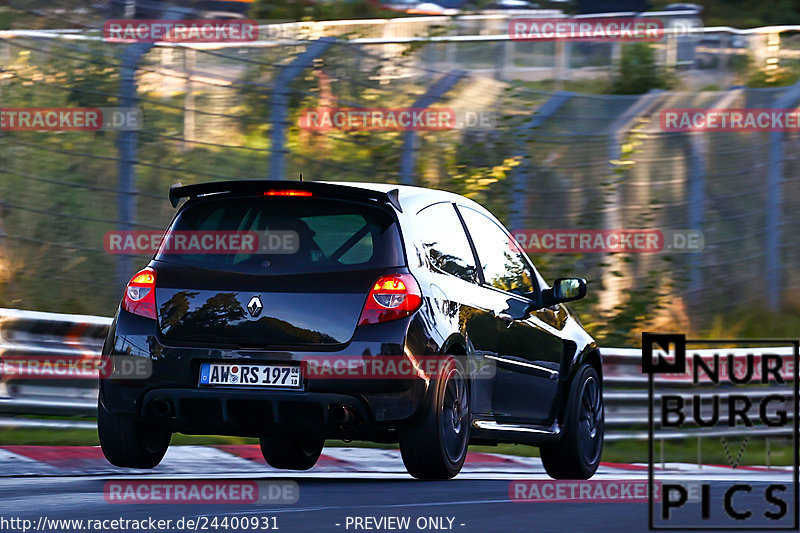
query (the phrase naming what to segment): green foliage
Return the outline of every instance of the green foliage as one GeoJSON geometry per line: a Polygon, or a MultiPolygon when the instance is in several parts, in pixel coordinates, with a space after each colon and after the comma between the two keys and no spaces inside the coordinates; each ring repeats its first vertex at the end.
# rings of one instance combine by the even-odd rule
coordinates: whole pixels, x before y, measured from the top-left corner
{"type": "Polygon", "coordinates": [[[7,30],[11,29],[15,19],[15,14],[7,7],[0,7],[0,30],[7,30]]]}
{"type": "Polygon", "coordinates": [[[729,67],[736,76],[739,84],[754,88],[778,87],[791,85],[800,80],[800,70],[796,63],[788,64],[788,60],[784,59],[782,60],[784,64],[780,67],[769,72],[755,64],[755,62],[751,54],[745,54],[741,55],[736,55],[731,58],[729,67]]]}
{"type": "Polygon", "coordinates": [[[673,75],[657,64],[654,47],[647,43],[631,43],[622,45],[622,52],[619,69],[612,84],[610,93],[615,94],[642,94],[654,89],[671,89],[675,84],[675,79],[673,75]]]}
{"type": "Polygon", "coordinates": [[[703,338],[721,338],[730,339],[735,338],[770,339],[796,339],[800,330],[800,307],[795,304],[775,312],[762,306],[754,306],[750,305],[737,307],[728,312],[714,317],[709,328],[704,331],[698,331],[697,335],[703,338]]]}

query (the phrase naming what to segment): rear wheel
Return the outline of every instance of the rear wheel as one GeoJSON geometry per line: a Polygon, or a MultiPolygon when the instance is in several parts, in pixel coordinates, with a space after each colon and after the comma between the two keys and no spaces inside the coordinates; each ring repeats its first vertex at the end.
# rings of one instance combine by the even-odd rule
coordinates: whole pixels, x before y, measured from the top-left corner
{"type": "Polygon", "coordinates": [[[313,467],[318,460],[324,445],[324,439],[320,437],[310,437],[299,439],[261,437],[260,444],[262,454],[267,463],[274,468],[294,470],[307,470],[313,467]]]}
{"type": "Polygon", "coordinates": [[[469,428],[471,421],[469,406],[469,390],[465,373],[461,364],[455,358],[450,358],[442,367],[441,377],[431,380],[428,400],[419,418],[400,431],[400,447],[402,458],[408,472],[414,477],[420,479],[450,479],[460,472],[466,457],[469,439],[469,428]]]}
{"type": "Polygon", "coordinates": [[[141,423],[133,415],[110,413],[98,400],[98,417],[97,421],[98,435],[102,451],[107,460],[115,466],[132,468],[147,469],[153,468],[159,464],[167,451],[171,438],[171,432],[163,428],[141,423]]]}
{"type": "Polygon", "coordinates": [[[602,396],[602,388],[598,372],[590,365],[584,364],[578,371],[571,385],[565,415],[565,432],[562,440],[556,444],[542,446],[540,450],[541,458],[546,471],[553,479],[589,479],[595,472],[599,464],[602,450],[604,431],[604,410],[602,396]]]}

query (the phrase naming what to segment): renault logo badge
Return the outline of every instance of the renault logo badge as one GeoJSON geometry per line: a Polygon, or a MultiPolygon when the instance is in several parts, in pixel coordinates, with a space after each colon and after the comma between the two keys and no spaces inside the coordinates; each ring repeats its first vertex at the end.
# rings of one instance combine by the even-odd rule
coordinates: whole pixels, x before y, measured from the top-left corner
{"type": "Polygon", "coordinates": [[[250,315],[254,318],[260,315],[263,308],[262,302],[259,296],[253,296],[247,305],[247,309],[250,315]]]}

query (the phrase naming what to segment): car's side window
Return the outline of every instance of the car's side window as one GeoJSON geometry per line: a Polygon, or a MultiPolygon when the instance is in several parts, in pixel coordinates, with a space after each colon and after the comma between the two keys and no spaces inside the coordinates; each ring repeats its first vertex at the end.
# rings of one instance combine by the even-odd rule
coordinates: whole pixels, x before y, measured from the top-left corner
{"type": "Polygon", "coordinates": [[[461,206],[459,210],[466,224],[479,258],[486,283],[499,289],[520,294],[534,292],[536,283],[532,278],[532,272],[527,262],[509,235],[493,221],[484,215],[470,208],[461,206]]]}
{"type": "Polygon", "coordinates": [[[471,248],[462,224],[452,204],[445,202],[428,206],[417,213],[417,222],[421,231],[423,247],[430,263],[435,269],[455,276],[470,282],[477,282],[477,269],[471,248]]]}

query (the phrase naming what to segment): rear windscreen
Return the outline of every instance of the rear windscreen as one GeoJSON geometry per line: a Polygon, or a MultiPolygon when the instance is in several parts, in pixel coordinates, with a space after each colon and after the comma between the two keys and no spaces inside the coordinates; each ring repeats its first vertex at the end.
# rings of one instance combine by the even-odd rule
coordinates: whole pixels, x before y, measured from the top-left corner
{"type": "Polygon", "coordinates": [[[402,266],[404,262],[395,220],[389,212],[378,207],[356,202],[315,198],[228,197],[197,200],[178,214],[164,238],[156,255],[156,260],[219,270],[253,274],[296,274],[402,266]]]}

